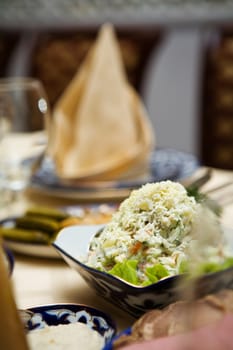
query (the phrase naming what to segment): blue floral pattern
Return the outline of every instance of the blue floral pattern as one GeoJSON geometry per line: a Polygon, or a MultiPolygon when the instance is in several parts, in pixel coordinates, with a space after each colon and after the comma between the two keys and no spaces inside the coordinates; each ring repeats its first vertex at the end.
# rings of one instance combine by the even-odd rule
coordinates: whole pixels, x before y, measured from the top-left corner
{"type": "MultiPolygon", "coordinates": [[[[179,299],[182,292],[180,288],[181,284],[179,283],[183,276],[172,276],[161,280],[156,283],[149,285],[145,287],[141,287],[130,284],[123,280],[105,272],[97,270],[86,265],[79,261],[76,257],[82,255],[78,250],[81,245],[79,241],[84,239],[83,235],[75,235],[75,242],[69,240],[69,232],[66,232],[72,228],[67,228],[65,232],[61,232],[58,236],[53,245],[69,265],[78,272],[92,289],[103,298],[135,317],[139,317],[145,312],[155,308],[162,308],[179,299]],[[69,245],[74,245],[78,248],[75,256],[69,253],[69,245]],[[63,241],[58,238],[66,237],[63,241]]],[[[207,274],[199,278],[195,285],[197,298],[207,294],[216,292],[220,289],[225,288],[233,289],[233,267],[223,271],[207,274]]],[[[90,238],[85,242],[87,252],[90,242],[90,238]]]]}
{"type": "Polygon", "coordinates": [[[83,305],[75,304],[63,304],[59,305],[54,305],[42,306],[28,309],[33,312],[32,316],[28,322],[27,326],[29,331],[34,329],[43,328],[46,326],[79,322],[86,324],[91,329],[95,330],[103,336],[106,344],[112,339],[116,332],[116,326],[111,317],[101,311],[91,307],[83,305]]]}
{"type": "Polygon", "coordinates": [[[35,189],[54,191],[66,195],[71,193],[75,197],[76,194],[82,195],[94,193],[101,193],[106,194],[110,190],[116,192],[124,190],[129,190],[139,187],[147,182],[160,181],[169,179],[172,180],[180,180],[192,175],[200,165],[198,160],[194,155],[184,152],[172,149],[156,149],[151,155],[149,161],[150,174],[146,180],[144,175],[142,179],[123,181],[109,181],[109,184],[105,183],[105,189],[103,186],[89,187],[89,186],[73,184],[65,182],[56,175],[55,166],[51,158],[45,157],[40,167],[31,179],[31,187],[35,189]]]}

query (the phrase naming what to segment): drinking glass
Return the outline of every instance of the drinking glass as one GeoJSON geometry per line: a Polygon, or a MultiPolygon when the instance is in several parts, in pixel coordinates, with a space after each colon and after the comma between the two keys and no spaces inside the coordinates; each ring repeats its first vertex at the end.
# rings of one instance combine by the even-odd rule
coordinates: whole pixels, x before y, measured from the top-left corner
{"type": "Polygon", "coordinates": [[[38,79],[21,77],[21,78],[0,79],[0,189],[1,193],[0,200],[0,205],[8,204],[16,199],[17,195],[23,191],[28,186],[32,172],[34,162],[41,153],[45,150],[47,143],[47,124],[49,116],[49,106],[45,90],[41,82],[38,79]]]}

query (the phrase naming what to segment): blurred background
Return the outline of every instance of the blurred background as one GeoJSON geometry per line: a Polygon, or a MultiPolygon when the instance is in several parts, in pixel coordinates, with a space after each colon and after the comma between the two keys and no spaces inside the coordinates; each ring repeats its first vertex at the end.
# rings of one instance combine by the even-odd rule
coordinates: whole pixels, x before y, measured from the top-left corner
{"type": "Polygon", "coordinates": [[[233,169],[233,1],[221,0],[165,0],[129,1],[113,0],[77,1],[54,0],[18,1],[7,2],[2,1],[0,5],[0,77],[19,76],[32,76],[40,79],[44,85],[52,108],[74,75],[95,39],[100,25],[106,22],[114,24],[118,37],[128,77],[130,81],[141,95],[153,124],[157,139],[157,147],[169,147],[197,155],[203,164],[224,169],[233,169]]]}

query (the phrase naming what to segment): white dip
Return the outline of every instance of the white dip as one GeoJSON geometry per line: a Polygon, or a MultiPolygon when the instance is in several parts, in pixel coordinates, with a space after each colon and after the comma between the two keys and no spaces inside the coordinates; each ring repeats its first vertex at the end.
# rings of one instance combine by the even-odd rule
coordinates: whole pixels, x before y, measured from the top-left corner
{"type": "Polygon", "coordinates": [[[87,325],[80,322],[66,324],[62,324],[55,326],[48,326],[42,329],[37,329],[29,332],[27,335],[28,342],[31,350],[71,350],[75,349],[96,350],[101,350],[104,345],[104,339],[96,330],[90,329],[87,325]]]}

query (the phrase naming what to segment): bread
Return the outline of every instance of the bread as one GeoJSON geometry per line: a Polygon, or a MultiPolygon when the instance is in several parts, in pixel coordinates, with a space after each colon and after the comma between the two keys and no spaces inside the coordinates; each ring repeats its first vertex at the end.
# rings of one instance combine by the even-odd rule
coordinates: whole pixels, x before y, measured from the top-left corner
{"type": "Polygon", "coordinates": [[[135,323],[132,327],[131,335],[124,335],[118,338],[114,343],[114,349],[118,349],[122,347],[133,343],[151,340],[157,338],[175,335],[184,333],[192,329],[193,330],[204,326],[211,325],[222,319],[228,313],[233,313],[233,290],[223,290],[216,294],[206,296],[193,302],[183,301],[179,301],[172,304],[161,310],[153,310],[146,313],[140,318],[135,323]]]}

